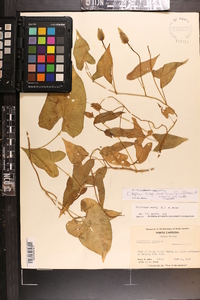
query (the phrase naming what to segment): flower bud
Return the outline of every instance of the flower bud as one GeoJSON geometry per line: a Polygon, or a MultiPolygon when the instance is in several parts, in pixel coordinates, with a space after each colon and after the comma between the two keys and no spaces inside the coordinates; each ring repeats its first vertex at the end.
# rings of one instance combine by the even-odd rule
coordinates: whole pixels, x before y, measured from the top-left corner
{"type": "Polygon", "coordinates": [[[119,28],[118,29],[121,40],[123,44],[127,44],[129,41],[129,39],[125,33],[119,28]]]}
{"type": "Polygon", "coordinates": [[[98,28],[98,34],[97,35],[99,40],[102,41],[104,40],[105,36],[103,32],[103,30],[98,28]]]}

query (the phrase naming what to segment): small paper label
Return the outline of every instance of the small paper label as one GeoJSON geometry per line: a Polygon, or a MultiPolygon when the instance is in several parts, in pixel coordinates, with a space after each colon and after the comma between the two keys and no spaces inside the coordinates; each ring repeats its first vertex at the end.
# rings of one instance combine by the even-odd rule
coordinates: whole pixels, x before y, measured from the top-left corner
{"type": "Polygon", "coordinates": [[[123,189],[123,200],[148,200],[152,201],[163,200],[168,200],[184,202],[198,202],[199,198],[199,190],[194,188],[192,189],[137,189],[130,188],[126,189],[123,189]]]}
{"type": "Polygon", "coordinates": [[[177,203],[171,204],[173,203],[161,204],[152,204],[146,203],[148,204],[133,204],[132,209],[132,215],[133,219],[138,219],[157,218],[197,218],[198,216],[198,203],[177,203]]]}

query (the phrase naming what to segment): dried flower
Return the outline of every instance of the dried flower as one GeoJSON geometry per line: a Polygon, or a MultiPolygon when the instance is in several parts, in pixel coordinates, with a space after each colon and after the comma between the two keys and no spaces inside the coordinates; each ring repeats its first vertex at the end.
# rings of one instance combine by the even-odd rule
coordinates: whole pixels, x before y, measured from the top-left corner
{"type": "Polygon", "coordinates": [[[127,44],[129,41],[129,39],[125,33],[119,28],[118,29],[119,33],[122,43],[127,44]]]}
{"type": "Polygon", "coordinates": [[[102,29],[98,28],[98,34],[97,35],[99,40],[102,41],[104,40],[105,36],[102,29]]]}

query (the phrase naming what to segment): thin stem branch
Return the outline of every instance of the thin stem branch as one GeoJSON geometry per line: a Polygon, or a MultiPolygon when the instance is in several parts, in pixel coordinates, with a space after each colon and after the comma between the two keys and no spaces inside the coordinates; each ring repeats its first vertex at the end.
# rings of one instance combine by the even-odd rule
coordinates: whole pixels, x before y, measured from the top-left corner
{"type": "Polygon", "coordinates": [[[146,91],[145,87],[141,73],[141,58],[138,52],[135,51],[130,44],[131,43],[127,43],[131,50],[138,56],[140,67],[140,74],[141,84],[144,91],[145,97],[146,95],[146,91]]]}
{"type": "Polygon", "coordinates": [[[61,129],[60,132],[52,139],[47,143],[44,145],[39,148],[44,148],[54,141],[61,133],[62,131],[61,129]]]}
{"type": "Polygon", "coordinates": [[[28,146],[29,152],[29,159],[34,170],[38,179],[39,184],[41,188],[49,199],[51,200],[56,207],[60,210],[62,209],[58,207],[57,204],[61,205],[62,204],[57,201],[57,196],[51,192],[46,190],[43,186],[40,179],[38,172],[35,167],[32,161],[31,153],[31,149],[30,140],[28,132],[27,133],[28,146]]]}
{"type": "Polygon", "coordinates": [[[151,53],[148,45],[147,47],[149,53],[150,59],[150,64],[151,72],[154,83],[156,87],[156,88],[163,99],[164,100],[164,104],[167,105],[166,96],[165,98],[164,92],[162,89],[163,95],[161,92],[158,86],[154,76],[153,73],[153,68],[151,62],[152,58],[151,60],[151,53]]]}

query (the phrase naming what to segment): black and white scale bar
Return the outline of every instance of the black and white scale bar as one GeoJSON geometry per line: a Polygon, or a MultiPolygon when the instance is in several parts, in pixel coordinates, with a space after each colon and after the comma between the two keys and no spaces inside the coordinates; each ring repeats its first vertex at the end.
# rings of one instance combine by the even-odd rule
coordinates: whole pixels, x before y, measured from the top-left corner
{"type": "Polygon", "coordinates": [[[15,106],[2,106],[2,195],[9,196],[15,196],[16,194],[16,117],[15,106]]]}
{"type": "Polygon", "coordinates": [[[139,0],[141,1],[135,0],[81,0],[81,6],[82,10],[131,10],[152,11],[158,11],[169,10],[170,8],[170,0],[139,0]]]}

